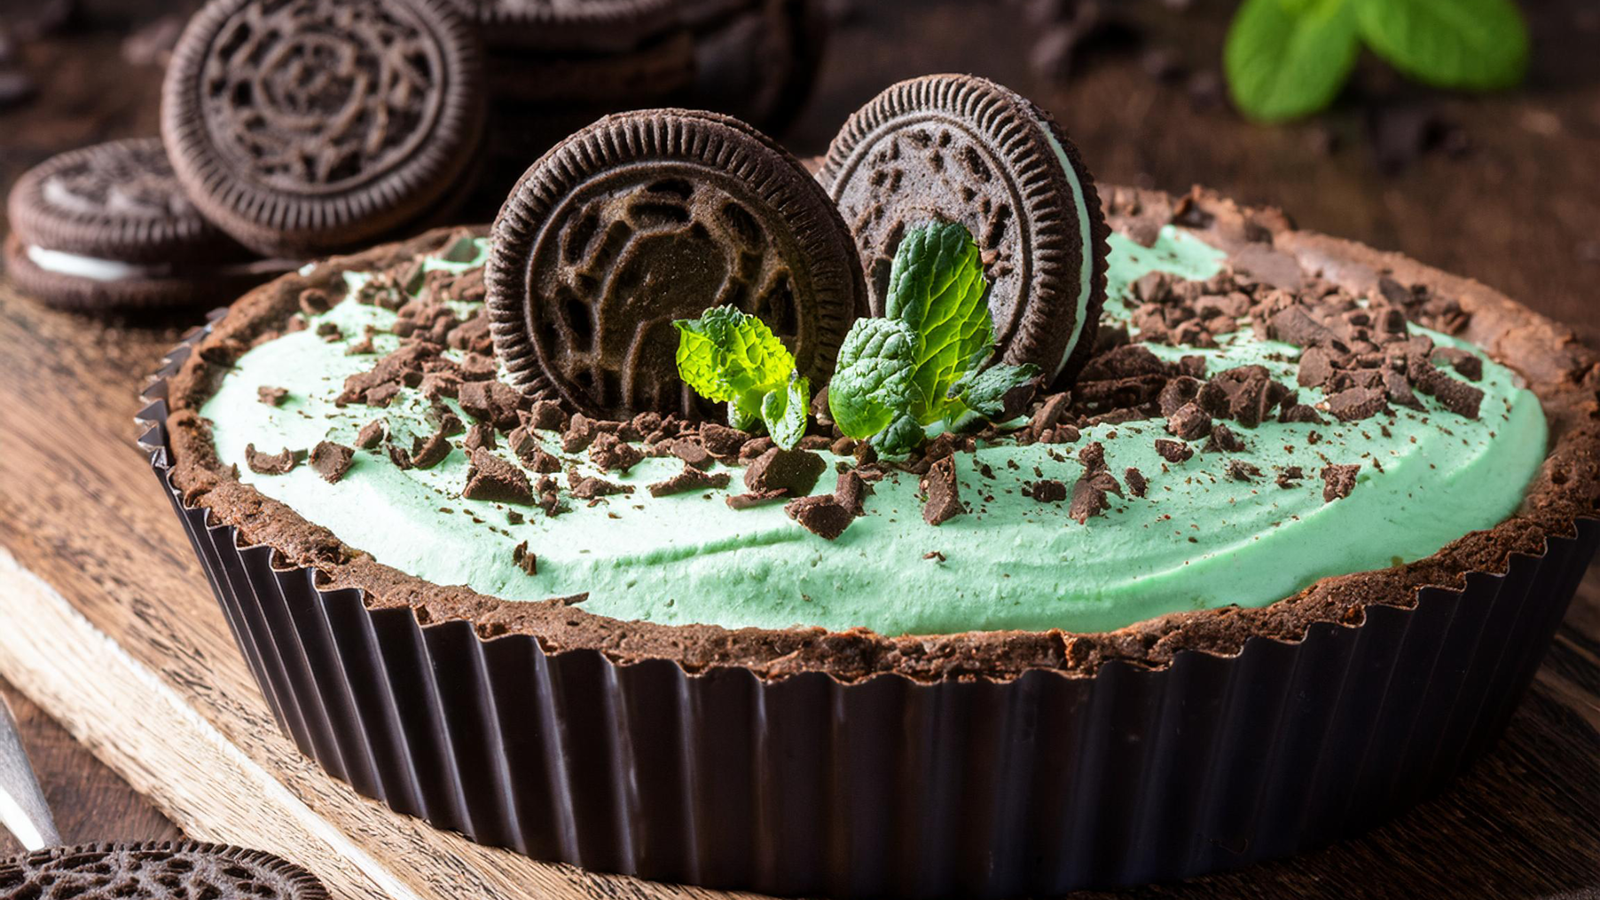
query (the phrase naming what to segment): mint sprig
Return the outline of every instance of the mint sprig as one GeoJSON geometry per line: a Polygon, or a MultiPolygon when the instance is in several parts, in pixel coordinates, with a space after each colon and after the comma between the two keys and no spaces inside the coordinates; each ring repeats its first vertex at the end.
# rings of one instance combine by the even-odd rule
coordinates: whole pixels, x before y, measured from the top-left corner
{"type": "Polygon", "coordinates": [[[994,335],[979,251],[968,230],[959,223],[934,223],[910,231],[899,244],[892,264],[884,317],[857,320],[841,346],[838,366],[829,387],[829,412],[842,433],[857,439],[871,439],[881,455],[900,456],[915,448],[933,430],[955,430],[1001,413],[1003,395],[1038,376],[1038,366],[997,364],[982,368],[994,351],[994,335]]]}
{"type": "Polygon", "coordinates": [[[762,422],[777,445],[792,449],[804,435],[810,403],[810,380],[797,374],[794,357],[764,322],[729,305],[706,310],[699,319],[673,321],[680,337],[675,359],[681,379],[702,398],[728,403],[728,419],[731,426],[747,431],[762,422]]]}
{"type": "Polygon", "coordinates": [[[1485,91],[1515,85],[1525,76],[1529,39],[1523,18],[1510,0],[1244,0],[1235,14],[1225,43],[1224,66],[1233,101],[1247,116],[1264,121],[1288,120],[1315,112],[1330,104],[1348,77],[1362,43],[1411,78],[1440,87],[1485,91]]]}

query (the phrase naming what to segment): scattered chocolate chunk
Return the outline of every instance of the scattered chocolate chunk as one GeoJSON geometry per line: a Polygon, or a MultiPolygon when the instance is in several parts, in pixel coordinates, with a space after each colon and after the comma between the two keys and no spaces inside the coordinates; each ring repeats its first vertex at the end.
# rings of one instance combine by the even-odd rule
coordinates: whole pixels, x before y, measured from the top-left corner
{"type": "Polygon", "coordinates": [[[429,469],[441,462],[449,455],[453,448],[449,439],[448,426],[442,426],[426,439],[419,437],[414,439],[409,462],[411,468],[429,469]]]}
{"type": "Polygon", "coordinates": [[[590,500],[612,495],[633,493],[633,487],[610,482],[595,476],[581,476],[576,469],[568,469],[569,489],[573,496],[580,499],[590,500]]]}
{"type": "Polygon", "coordinates": [[[1156,452],[1168,462],[1175,463],[1183,462],[1193,457],[1194,451],[1188,444],[1178,441],[1167,439],[1156,439],[1154,445],[1156,452]]]}
{"type": "Polygon", "coordinates": [[[1211,429],[1211,417],[1194,402],[1189,402],[1167,417],[1166,427],[1169,432],[1184,440],[1193,440],[1208,434],[1211,429]]]}
{"type": "Polygon", "coordinates": [[[1346,497],[1351,493],[1355,485],[1360,466],[1355,464],[1333,464],[1325,467],[1321,473],[1324,484],[1323,496],[1325,503],[1346,497]]]}
{"type": "MultiPolygon", "coordinates": [[[[859,471],[865,467],[875,465],[878,460],[878,455],[874,446],[868,441],[861,441],[855,449],[854,458],[859,471]]],[[[864,472],[862,477],[867,477],[864,472]]]]}
{"type": "Polygon", "coordinates": [[[636,445],[622,441],[616,435],[608,433],[600,433],[588,449],[591,461],[603,471],[615,471],[626,472],[643,459],[645,455],[642,449],[636,445]]]}
{"type": "Polygon", "coordinates": [[[513,551],[513,561],[527,576],[537,576],[537,557],[529,548],[529,541],[522,541],[513,551]]]}
{"type": "Polygon", "coordinates": [[[290,393],[283,387],[263,386],[258,387],[258,401],[264,404],[275,407],[281,406],[290,393]]]}
{"type": "Polygon", "coordinates": [[[425,413],[427,421],[447,437],[453,437],[466,432],[466,426],[448,405],[435,398],[425,413]]]}
{"type": "Polygon", "coordinates": [[[689,437],[680,437],[672,440],[668,448],[671,455],[676,457],[688,465],[698,469],[707,469],[712,463],[712,456],[699,441],[689,437]]]}
{"type": "Polygon", "coordinates": [[[923,559],[928,560],[934,560],[941,563],[948,561],[941,551],[929,551],[928,553],[924,554],[923,559]]]}
{"type": "Polygon", "coordinates": [[[368,450],[375,449],[383,440],[387,432],[387,425],[384,419],[375,419],[362,426],[357,435],[357,448],[368,450]]]}
{"type": "Polygon", "coordinates": [[[461,384],[459,391],[459,398],[462,408],[468,415],[491,424],[499,430],[510,431],[520,423],[518,411],[522,403],[522,395],[513,387],[497,380],[484,381],[468,381],[461,384]]]}
{"type": "Polygon", "coordinates": [[[533,490],[526,475],[514,465],[485,449],[479,449],[471,453],[466,485],[461,496],[466,499],[532,505],[535,500],[533,490]]]}
{"type": "Polygon", "coordinates": [[[828,445],[828,452],[836,456],[851,456],[855,454],[856,450],[856,438],[845,436],[837,439],[832,443],[828,445]]]}
{"type": "Polygon", "coordinates": [[[278,454],[267,454],[256,451],[254,443],[247,444],[245,455],[247,464],[250,470],[258,474],[270,475],[286,474],[294,469],[305,457],[305,451],[285,449],[278,454]]]}
{"type": "Polygon", "coordinates": [[[317,326],[315,333],[326,342],[331,343],[342,340],[343,336],[337,324],[330,322],[323,322],[317,326]]]}
{"type": "Polygon", "coordinates": [[[1439,347],[1434,350],[1431,357],[1434,362],[1442,361],[1447,362],[1463,377],[1475,382],[1481,380],[1483,373],[1483,363],[1481,357],[1468,351],[1453,347],[1439,347]]]}
{"type": "Polygon", "coordinates": [[[1202,380],[1206,378],[1207,366],[1207,361],[1205,357],[1196,355],[1185,355],[1179,358],[1177,365],[1178,374],[1197,380],[1202,380]]]}
{"type": "Polygon", "coordinates": [[[310,465],[325,480],[330,483],[337,483],[351,467],[354,455],[354,448],[322,440],[312,450],[309,461],[310,465]]]}
{"type": "Polygon", "coordinates": [[[1078,454],[1078,459],[1081,465],[1087,470],[1101,469],[1105,467],[1105,453],[1104,446],[1098,442],[1091,442],[1081,449],[1078,454]]]}
{"type": "Polygon", "coordinates": [[[1261,365],[1248,365],[1225,370],[1207,381],[1196,397],[1196,402],[1209,414],[1216,417],[1227,417],[1246,427],[1254,427],[1262,422],[1287,394],[1289,389],[1272,378],[1269,371],[1261,365]]]}
{"type": "Polygon", "coordinates": [[[1382,373],[1383,386],[1389,401],[1393,404],[1415,409],[1420,409],[1424,408],[1421,402],[1416,396],[1406,378],[1402,373],[1394,369],[1384,369],[1382,373]]]}
{"type": "Polygon", "coordinates": [[[1055,393],[1047,396],[1039,408],[1030,419],[1029,428],[1032,434],[1037,437],[1041,436],[1053,429],[1061,419],[1070,404],[1070,396],[1066,393],[1055,393]]]}
{"type": "Polygon", "coordinates": [[[782,490],[759,491],[727,496],[724,500],[728,506],[735,510],[742,510],[766,504],[787,497],[787,492],[782,490]]]}
{"type": "Polygon", "coordinates": [[[1108,495],[1114,493],[1121,497],[1122,492],[1119,484],[1109,471],[1102,469],[1086,470],[1074,485],[1069,506],[1069,516],[1081,524],[1085,524],[1089,518],[1103,514],[1109,507],[1108,495]]]}
{"type": "Polygon", "coordinates": [[[1484,394],[1482,390],[1464,382],[1454,379],[1437,369],[1430,369],[1417,382],[1416,389],[1433,396],[1450,411],[1467,418],[1476,419],[1479,415],[1480,407],[1484,394]]]}
{"type": "Polygon", "coordinates": [[[950,519],[967,511],[959,498],[958,483],[952,458],[946,457],[934,462],[919,483],[920,489],[927,497],[923,511],[923,518],[930,525],[937,526],[950,519]]]}
{"type": "Polygon", "coordinates": [[[1224,424],[1219,423],[1214,426],[1202,452],[1207,453],[1223,452],[1230,453],[1244,452],[1247,445],[1224,424]]]}
{"type": "Polygon", "coordinates": [[[1276,477],[1276,484],[1282,488],[1288,488],[1293,487],[1296,483],[1304,478],[1303,472],[1300,466],[1291,465],[1284,468],[1280,471],[1276,477]]]}
{"type": "Polygon", "coordinates": [[[1352,387],[1341,391],[1328,398],[1326,402],[1328,411],[1341,421],[1349,422],[1367,418],[1377,414],[1388,408],[1388,400],[1386,392],[1380,388],[1372,387],[1352,387]]]}
{"type": "Polygon", "coordinates": [[[1282,409],[1279,416],[1280,422],[1289,423],[1301,423],[1324,424],[1325,420],[1321,416],[1313,407],[1303,404],[1293,404],[1282,409]]]}
{"type": "Polygon", "coordinates": [[[830,541],[840,537],[856,515],[831,494],[798,498],[785,505],[785,513],[809,531],[830,541]]]}
{"type": "Polygon", "coordinates": [[[1248,482],[1260,477],[1262,473],[1258,467],[1242,460],[1230,459],[1225,465],[1225,474],[1229,479],[1248,482]]]}
{"type": "Polygon", "coordinates": [[[398,396],[403,386],[397,382],[390,382],[378,385],[368,390],[362,398],[362,402],[366,405],[374,407],[386,407],[398,396]]]}
{"type": "Polygon", "coordinates": [[[1203,383],[1196,378],[1184,374],[1168,380],[1159,393],[1157,403],[1162,415],[1170,417],[1185,405],[1195,400],[1203,383]]]}
{"type": "Polygon", "coordinates": [[[497,445],[496,433],[492,426],[485,423],[479,422],[472,425],[468,431],[462,448],[469,453],[479,448],[496,449],[497,445]]]}
{"type": "Polygon", "coordinates": [[[686,464],[681,472],[663,481],[649,485],[648,490],[652,496],[657,497],[705,489],[719,489],[727,487],[731,479],[730,474],[725,472],[713,474],[705,472],[698,468],[686,464]]]}
{"type": "Polygon", "coordinates": [[[1327,383],[1332,377],[1335,371],[1332,351],[1326,348],[1313,346],[1305,349],[1300,356],[1297,374],[1297,383],[1303,387],[1319,387],[1327,383]]]}
{"type": "Polygon", "coordinates": [[[581,414],[574,414],[566,425],[562,440],[562,451],[569,454],[580,453],[588,448],[598,433],[594,421],[581,414]]]}
{"type": "Polygon", "coordinates": [[[1316,348],[1332,340],[1334,335],[1329,328],[1316,320],[1304,306],[1296,304],[1282,309],[1272,315],[1269,321],[1269,336],[1277,340],[1307,348],[1316,348]]]}
{"type": "Polygon", "coordinates": [[[769,436],[762,436],[749,439],[738,451],[738,462],[746,464],[752,462],[776,446],[775,442],[769,436]]]}
{"type": "Polygon", "coordinates": [[[805,435],[797,443],[798,448],[811,451],[826,451],[831,447],[832,441],[829,437],[822,435],[805,435]]]}
{"type": "Polygon", "coordinates": [[[838,502],[856,516],[862,515],[864,511],[864,496],[872,490],[860,475],[854,471],[846,471],[839,474],[835,487],[834,496],[838,502]]]}
{"type": "Polygon", "coordinates": [[[1066,486],[1062,481],[1054,479],[1042,479],[1025,486],[1024,492],[1034,500],[1043,503],[1055,503],[1066,499],[1068,492],[1066,486]]]}
{"type": "Polygon", "coordinates": [[[791,498],[809,495],[826,467],[826,462],[821,456],[808,450],[796,449],[791,450],[774,447],[749,464],[742,477],[747,490],[758,493],[775,490],[785,490],[791,498]]]}
{"type": "Polygon", "coordinates": [[[740,449],[751,436],[746,432],[716,423],[706,423],[701,426],[701,440],[707,451],[719,459],[738,459],[740,449]]]}
{"type": "Polygon", "coordinates": [[[566,427],[568,420],[568,416],[556,401],[548,400],[540,400],[533,403],[532,407],[527,411],[525,424],[531,428],[545,430],[560,430],[566,427]]]}
{"type": "Polygon", "coordinates": [[[1144,497],[1148,486],[1148,481],[1140,470],[1135,467],[1128,467],[1124,474],[1124,479],[1131,493],[1137,497],[1144,497]]]}

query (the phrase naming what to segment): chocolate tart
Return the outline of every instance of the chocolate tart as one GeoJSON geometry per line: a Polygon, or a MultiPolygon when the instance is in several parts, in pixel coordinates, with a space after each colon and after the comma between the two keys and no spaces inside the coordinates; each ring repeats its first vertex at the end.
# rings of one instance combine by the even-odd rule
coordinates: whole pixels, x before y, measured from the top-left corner
{"type": "Polygon", "coordinates": [[[1538,398],[1549,426],[1548,454],[1514,516],[1412,563],[1323,579],[1269,606],[1172,613],[1105,633],[999,631],[891,638],[861,629],[736,629],[623,621],[589,613],[568,601],[512,602],[416,578],[377,562],[244,483],[220,461],[199,410],[235,358],[285,329],[304,289],[337,285],[345,272],[379,271],[443,247],[458,236],[440,232],[317,265],[256,289],[183,342],[147,393],[142,441],[281,727],[332,773],[398,810],[535,857],[656,879],[787,894],[949,896],[1042,894],[1184,877],[1296,852],[1372,825],[1441,788],[1494,742],[1535,670],[1600,539],[1600,358],[1564,329],[1480,284],[1356,244],[1296,229],[1280,212],[1243,208],[1203,190],[1182,198],[1114,187],[1103,194],[1114,230],[1144,241],[1168,223],[1228,253],[1231,266],[1264,282],[1309,276],[1363,295],[1394,282],[1452,302],[1418,307],[1519,374],[1538,398]]]}

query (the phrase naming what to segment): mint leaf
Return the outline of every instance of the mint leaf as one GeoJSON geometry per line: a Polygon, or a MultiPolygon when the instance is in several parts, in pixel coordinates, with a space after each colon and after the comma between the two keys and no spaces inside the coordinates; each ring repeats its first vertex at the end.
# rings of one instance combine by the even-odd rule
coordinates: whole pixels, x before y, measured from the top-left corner
{"type": "Polygon", "coordinates": [[[1032,364],[1017,366],[997,364],[976,374],[964,382],[959,398],[966,407],[986,418],[993,418],[1001,414],[1004,408],[1003,397],[1013,389],[1025,384],[1039,375],[1040,368],[1032,364]]]}
{"type": "Polygon", "coordinates": [[[731,306],[724,306],[706,310],[699,319],[673,321],[680,335],[676,361],[681,379],[700,395],[710,400],[729,403],[729,422],[736,427],[747,427],[760,417],[764,398],[773,391],[785,391],[796,366],[793,357],[764,322],[731,306]]]}
{"type": "Polygon", "coordinates": [[[909,415],[903,414],[897,417],[882,431],[872,438],[871,442],[878,454],[885,458],[903,457],[916,448],[927,437],[927,429],[909,415]]]}
{"type": "Polygon", "coordinates": [[[773,391],[767,394],[762,403],[762,418],[774,443],[785,449],[793,449],[805,434],[810,404],[810,382],[806,377],[792,377],[783,391],[773,391]]]}
{"type": "Polygon", "coordinates": [[[925,426],[944,419],[951,412],[948,400],[951,387],[992,353],[994,341],[993,326],[986,300],[987,287],[977,245],[961,223],[935,223],[908,233],[895,252],[886,302],[886,316],[904,322],[916,335],[911,381],[916,388],[909,413],[925,426]]]}
{"type": "MultiPolygon", "coordinates": [[[[1296,118],[1320,110],[1333,100],[1349,75],[1359,51],[1356,15],[1349,0],[1246,0],[1236,12],[1229,29],[1224,50],[1224,66],[1233,102],[1248,116],[1265,122],[1296,118]]],[[[1406,5],[1423,0],[1371,0],[1365,5],[1406,5]]],[[[1433,0],[1447,4],[1455,0],[1433,0]]]]}
{"type": "Polygon", "coordinates": [[[1524,19],[1510,0],[1356,0],[1356,14],[1361,35],[1373,51],[1410,77],[1439,87],[1485,90],[1512,86],[1522,81],[1528,61],[1529,41],[1524,19]]]}
{"type": "Polygon", "coordinates": [[[918,337],[909,325],[894,318],[864,318],[853,323],[840,349],[837,368],[829,385],[829,413],[844,434],[857,439],[865,439],[881,432],[897,417],[910,410],[915,389],[912,379],[918,337]]]}

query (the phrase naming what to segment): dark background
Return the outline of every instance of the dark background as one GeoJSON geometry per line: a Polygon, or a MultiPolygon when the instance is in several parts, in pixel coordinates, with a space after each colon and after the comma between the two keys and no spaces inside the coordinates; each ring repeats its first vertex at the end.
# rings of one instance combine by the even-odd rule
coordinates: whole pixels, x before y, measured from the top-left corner
{"type": "MultiPolygon", "coordinates": [[[[1234,0],[939,2],[932,0],[833,0],[837,21],[813,98],[782,138],[797,155],[819,154],[848,114],[895,79],[939,71],[968,71],[992,77],[1029,96],[1058,116],[1101,181],[1180,191],[1200,182],[1246,202],[1282,206],[1301,226],[1358,240],[1482,280],[1576,330],[1592,346],[1600,341],[1600,4],[1592,0],[1519,0],[1533,32],[1534,53],[1527,83],[1516,91],[1482,96],[1450,94],[1410,85],[1369,56],[1331,110],[1300,124],[1269,127],[1247,123],[1229,106],[1220,73],[1221,46],[1234,0]]],[[[1600,578],[1590,576],[1505,741],[1453,790],[1375,833],[1302,858],[1140,893],[1150,897],[1593,896],[1600,881],[1600,706],[1600,645],[1586,635],[1600,634],[1600,578]]],[[[0,4],[0,188],[55,151],[113,138],[155,133],[161,62],[189,4],[131,0],[79,3],[62,22],[63,0],[3,0],[0,4]]],[[[68,841],[173,836],[174,828],[35,708],[1,682],[0,691],[16,705],[68,841]]],[[[0,857],[18,848],[0,834],[0,857]]]]}

